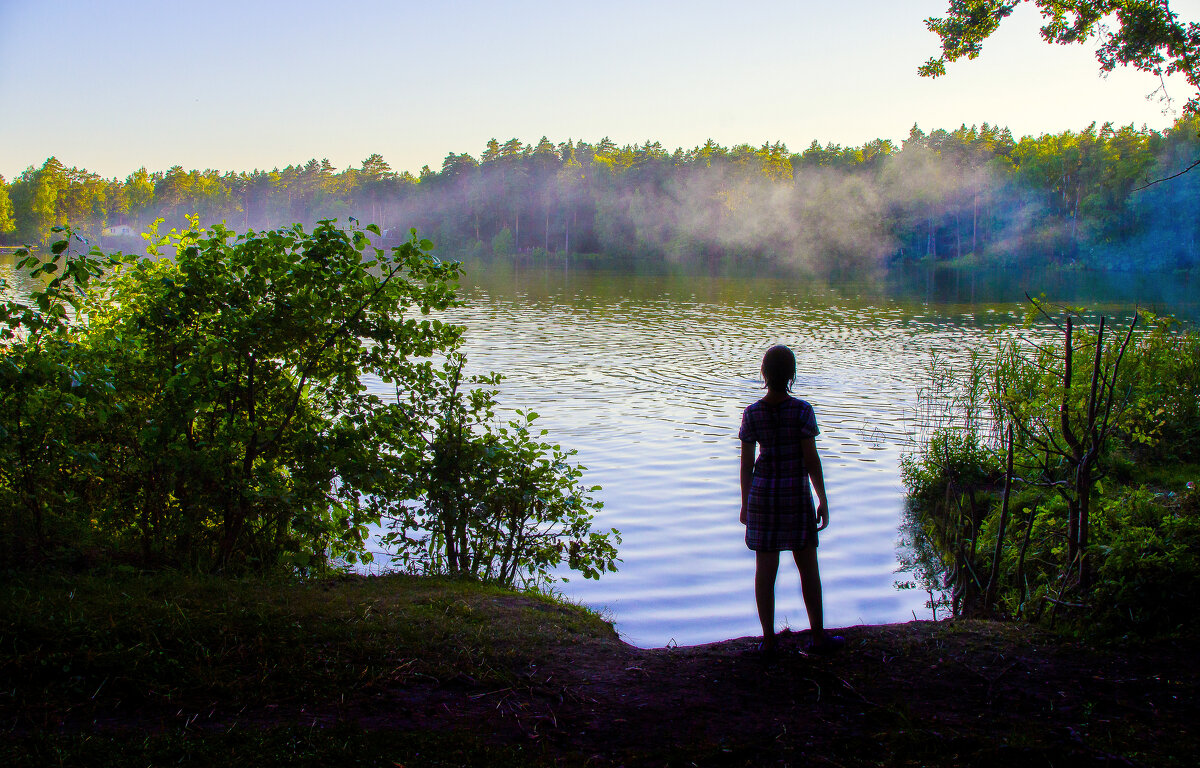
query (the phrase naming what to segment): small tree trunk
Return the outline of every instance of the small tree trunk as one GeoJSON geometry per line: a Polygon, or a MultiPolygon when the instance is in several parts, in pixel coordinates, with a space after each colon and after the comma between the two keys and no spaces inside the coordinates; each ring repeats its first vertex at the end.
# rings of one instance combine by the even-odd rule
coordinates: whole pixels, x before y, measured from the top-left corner
{"type": "Polygon", "coordinates": [[[961,260],[962,252],[961,214],[961,212],[956,204],[955,215],[955,225],[956,247],[956,258],[961,260]]]}
{"type": "Polygon", "coordinates": [[[1026,554],[1030,543],[1032,531],[1036,516],[1036,507],[1032,507],[1029,512],[1029,516],[1018,559],[1016,576],[1020,599],[1018,605],[1019,610],[1023,615],[1027,598],[1027,594],[1024,570],[1026,554]]]}
{"type": "Polygon", "coordinates": [[[1071,235],[1073,245],[1077,240],[1077,234],[1079,211],[1080,195],[1081,193],[1079,184],[1077,186],[1075,200],[1072,216],[1072,230],[1071,235]]]}
{"type": "MultiPolygon", "coordinates": [[[[1070,426],[1070,396],[1073,373],[1073,318],[1067,317],[1066,322],[1064,348],[1063,393],[1060,405],[1060,427],[1064,438],[1072,452],[1071,460],[1077,467],[1082,455],[1082,447],[1070,426]]],[[[1078,531],[1078,505],[1076,499],[1068,502],[1068,550],[1067,563],[1074,563],[1077,555],[1078,531]]]]}
{"type": "Polygon", "coordinates": [[[1092,469],[1101,447],[1102,436],[1096,422],[1100,416],[1098,399],[1101,376],[1101,360],[1103,353],[1103,339],[1106,319],[1102,316],[1098,327],[1087,413],[1088,448],[1077,470],[1077,492],[1079,511],[1077,529],[1080,584],[1081,593],[1086,594],[1090,588],[1090,573],[1087,555],[1089,533],[1090,499],[1093,484],[1092,469]]]}
{"type": "Polygon", "coordinates": [[[458,558],[457,553],[456,523],[447,519],[444,529],[444,545],[447,571],[451,575],[457,575],[458,558]]]}
{"type": "Polygon", "coordinates": [[[1000,564],[1009,511],[1009,503],[1013,473],[1014,453],[1014,442],[1013,425],[1009,423],[1007,433],[1008,442],[1005,481],[1002,499],[1001,517],[999,523],[991,570],[985,595],[985,609],[991,610],[994,603],[999,573],[1000,564]]]}
{"type": "Polygon", "coordinates": [[[977,237],[978,227],[979,197],[978,188],[977,186],[974,193],[973,204],[972,231],[972,243],[971,250],[973,256],[977,253],[977,237]]]}
{"type": "Polygon", "coordinates": [[[1079,478],[1076,491],[1078,495],[1077,552],[1081,595],[1085,595],[1090,589],[1090,575],[1087,555],[1088,541],[1088,530],[1090,507],[1090,496],[1092,483],[1091,474],[1091,468],[1090,463],[1080,467],[1079,478]]]}

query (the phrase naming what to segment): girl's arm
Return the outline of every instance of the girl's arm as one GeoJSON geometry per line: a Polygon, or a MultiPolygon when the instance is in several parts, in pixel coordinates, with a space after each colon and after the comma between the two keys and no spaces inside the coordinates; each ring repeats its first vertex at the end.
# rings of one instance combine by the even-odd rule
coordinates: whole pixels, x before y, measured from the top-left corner
{"type": "Polygon", "coordinates": [[[753,473],[753,469],[755,458],[755,443],[751,441],[741,441],[740,481],[741,493],[741,505],[740,522],[745,525],[748,520],[748,499],[753,473]]]}
{"type": "Polygon", "coordinates": [[[812,485],[816,493],[818,500],[816,512],[818,520],[818,531],[826,528],[829,523],[829,514],[820,458],[815,445],[815,437],[801,438],[801,444],[804,462],[812,485]]]}

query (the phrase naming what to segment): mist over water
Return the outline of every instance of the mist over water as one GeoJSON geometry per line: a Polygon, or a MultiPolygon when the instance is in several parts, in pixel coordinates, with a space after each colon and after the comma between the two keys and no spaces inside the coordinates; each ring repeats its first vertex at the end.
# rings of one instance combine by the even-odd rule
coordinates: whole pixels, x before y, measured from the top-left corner
{"type": "Polygon", "coordinates": [[[486,149],[479,164],[470,155],[449,155],[440,174],[429,174],[411,193],[380,209],[389,222],[411,222],[445,246],[487,252],[495,233],[505,231],[515,251],[586,252],[629,255],[648,263],[709,263],[718,258],[802,267],[821,274],[870,268],[896,261],[965,259],[994,266],[1086,264],[1099,269],[1174,269],[1200,263],[1200,229],[1193,213],[1200,199],[1200,176],[1139,188],[1179,170],[1194,159],[1197,142],[1195,123],[1182,122],[1163,134],[1107,125],[1055,135],[1014,139],[1007,130],[987,125],[923,132],[916,125],[900,144],[880,138],[856,148],[814,144],[799,154],[779,144],[722,148],[713,144],[669,153],[656,143],[618,148],[606,142],[550,145],[545,138],[535,148],[515,140],[486,149]]]}
{"type": "MultiPolygon", "coordinates": [[[[987,342],[986,331],[1021,321],[1023,294],[1038,277],[984,276],[968,272],[895,275],[880,281],[826,285],[795,277],[715,277],[691,274],[642,274],[469,266],[462,292],[467,303],[452,316],[467,327],[466,342],[471,368],[504,372],[500,401],[505,408],[533,407],[553,441],[577,450],[588,483],[602,486],[597,527],[621,530],[620,571],[592,582],[577,576],[558,587],[564,595],[607,613],[624,639],[637,645],[696,644],[758,633],[752,589],[753,560],[738,522],[738,428],[742,409],[761,395],[758,368],[764,349],[785,342],[797,352],[799,373],[795,394],[813,403],[822,433],[818,439],[830,498],[832,524],[821,536],[820,555],[828,626],[895,622],[929,617],[923,593],[896,590],[896,541],[904,497],[897,466],[915,431],[915,401],[931,351],[953,363],[987,342]]],[[[1061,277],[1055,287],[1067,300],[1091,303],[1114,315],[1146,303],[1196,316],[1196,300],[1175,302],[1173,281],[1096,285],[1061,277]]],[[[794,567],[781,567],[776,616],[794,628],[807,628],[794,567]]]]}
{"type": "Polygon", "coordinates": [[[1171,270],[1200,265],[1200,173],[1181,173],[1200,153],[1200,117],[1192,116],[1163,131],[1094,124],[1078,131],[1016,138],[1005,128],[989,124],[925,131],[915,124],[900,141],[878,138],[857,147],[815,143],[797,153],[780,142],[668,149],[657,142],[620,146],[610,141],[490,140],[479,154],[448,152],[440,170],[396,171],[378,153],[345,170],[316,159],[269,171],[136,170],[124,180],[105,180],[52,158],[16,177],[8,187],[16,229],[0,242],[47,242],[53,222],[70,221],[77,232],[109,248],[141,252],[145,242],[136,234],[157,217],[164,217],[163,231],[186,226],[188,213],[207,226],[224,222],[234,230],[267,230],[332,218],[346,226],[378,225],[387,233],[378,244],[396,246],[413,228],[447,252],[487,256],[567,260],[576,257],[662,267],[673,264],[782,266],[830,276],[921,261],[997,267],[1064,266],[1118,271],[1171,270]],[[47,189],[59,190],[52,206],[34,202],[47,189]]]}

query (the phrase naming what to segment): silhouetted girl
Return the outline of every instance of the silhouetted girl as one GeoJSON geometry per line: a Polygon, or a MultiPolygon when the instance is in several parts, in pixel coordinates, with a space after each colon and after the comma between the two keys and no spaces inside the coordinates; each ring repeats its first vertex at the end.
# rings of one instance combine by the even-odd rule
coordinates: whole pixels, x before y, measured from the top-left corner
{"type": "Polygon", "coordinates": [[[828,526],[829,516],[822,470],[814,439],[819,433],[813,409],[808,403],[789,394],[796,375],[796,360],[790,348],[779,344],[768,349],[760,367],[768,394],[745,409],[739,434],[741,441],[741,521],[746,527],[746,544],[756,552],[755,597],[763,631],[762,652],[769,657],[777,649],[774,627],[774,591],[780,551],[791,550],[800,574],[802,592],[811,630],[810,651],[825,652],[844,644],[843,638],[826,635],[823,625],[822,595],[817,556],[818,532],[828,526]],[[819,502],[814,506],[810,484],[819,502]]]}

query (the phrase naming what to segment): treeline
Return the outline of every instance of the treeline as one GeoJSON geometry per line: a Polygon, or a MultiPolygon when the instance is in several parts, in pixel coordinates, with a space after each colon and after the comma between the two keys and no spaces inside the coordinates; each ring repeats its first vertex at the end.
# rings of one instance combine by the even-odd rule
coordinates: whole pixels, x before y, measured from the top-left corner
{"type": "Polygon", "coordinates": [[[1200,117],[1193,116],[1164,131],[1094,124],[1081,131],[1014,139],[1009,130],[987,125],[924,132],[915,125],[900,145],[881,138],[853,148],[815,142],[796,154],[780,143],[723,147],[711,141],[692,149],[668,151],[659,142],[620,146],[612,142],[489,141],[479,157],[450,152],[439,171],[395,172],[379,154],[341,172],[324,159],[270,171],[234,172],[139,169],[123,180],[107,179],[51,158],[6,184],[0,177],[0,237],[13,244],[46,242],[52,227],[68,223],[89,238],[130,236],[161,216],[169,226],[184,226],[188,213],[237,228],[265,230],[297,222],[357,218],[400,233],[414,226],[446,252],[480,255],[602,253],[657,260],[761,259],[851,266],[895,259],[959,260],[1006,265],[1031,261],[1078,262],[1101,268],[1180,268],[1200,262],[1200,172],[1144,188],[1147,182],[1173,175],[1200,158],[1200,117]]]}

